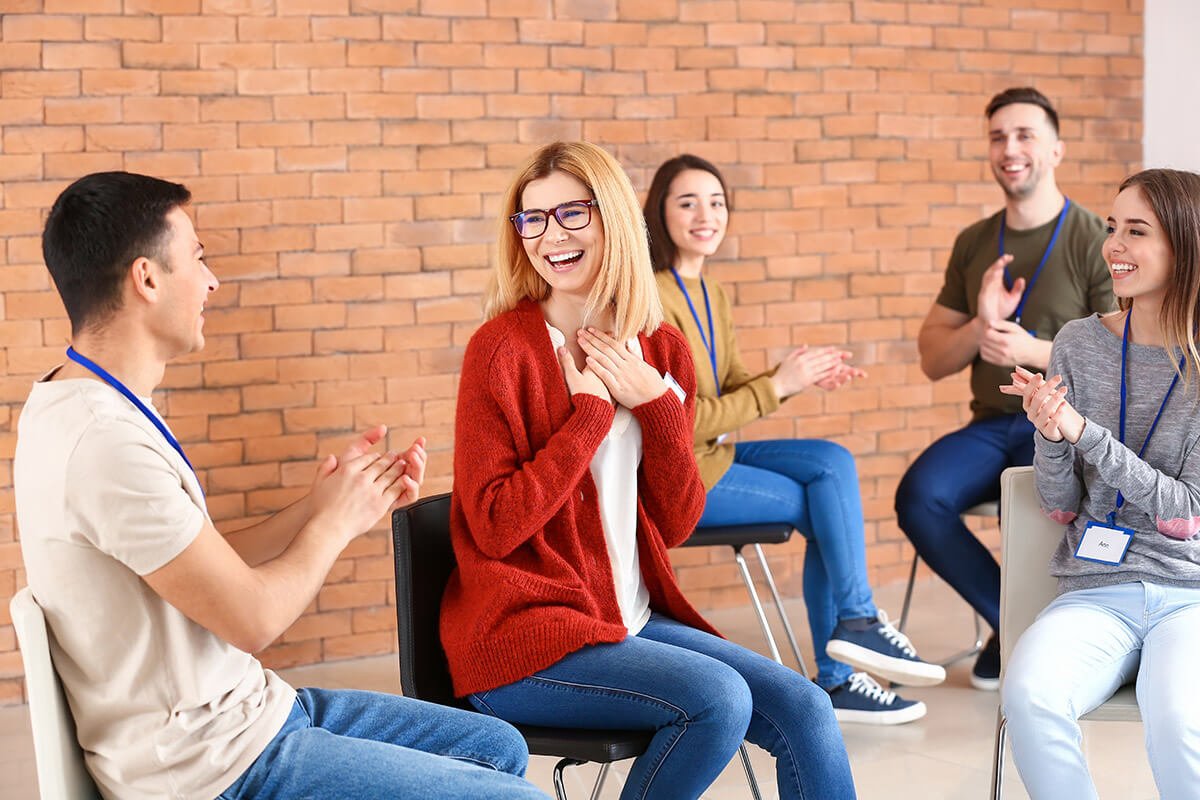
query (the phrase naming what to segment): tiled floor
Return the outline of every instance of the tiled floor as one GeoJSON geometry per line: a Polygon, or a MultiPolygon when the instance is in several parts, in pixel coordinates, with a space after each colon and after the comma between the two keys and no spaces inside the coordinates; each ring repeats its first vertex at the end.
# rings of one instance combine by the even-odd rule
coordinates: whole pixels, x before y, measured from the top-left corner
{"type": "MultiPolygon", "coordinates": [[[[940,798],[987,799],[997,695],[973,690],[968,683],[969,661],[950,667],[948,681],[940,687],[903,692],[926,702],[930,714],[918,722],[896,727],[845,725],[843,729],[860,798],[894,800],[940,798]]],[[[1125,723],[1084,723],[1085,744],[1102,799],[1142,800],[1156,796],[1144,753],[1140,725],[1125,723]]],[[[940,581],[927,581],[918,586],[911,626],[914,641],[926,658],[933,659],[963,647],[971,637],[971,620],[966,608],[940,581]]],[[[0,708],[0,797],[10,800],[34,800],[38,797],[26,707],[0,708]]],[[[287,670],[283,675],[293,684],[395,691],[398,687],[397,666],[392,656],[287,670]]],[[[736,641],[766,651],[761,634],[748,608],[710,614],[713,623],[736,641]]],[[[742,767],[735,760],[704,797],[714,800],[749,798],[742,767]]],[[[567,792],[574,798],[588,797],[596,767],[587,766],[567,770],[567,792]]],[[[766,798],[776,797],[771,758],[753,746],[750,753],[766,798]]],[[[528,778],[550,793],[553,758],[534,757],[528,778]]],[[[902,586],[891,586],[877,592],[877,602],[898,616],[902,586]]],[[[808,647],[802,603],[792,600],[790,611],[803,649],[808,647]]],[[[1010,762],[1007,772],[1005,800],[1027,797],[1010,762]]],[[[602,796],[617,798],[623,766],[617,764],[602,796]]]]}

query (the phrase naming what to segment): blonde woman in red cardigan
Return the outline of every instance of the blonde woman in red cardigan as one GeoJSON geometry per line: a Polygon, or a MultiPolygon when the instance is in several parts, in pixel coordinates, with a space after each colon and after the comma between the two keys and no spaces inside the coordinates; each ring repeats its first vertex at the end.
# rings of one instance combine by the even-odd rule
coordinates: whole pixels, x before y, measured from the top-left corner
{"type": "Polygon", "coordinates": [[[487,293],[486,322],[472,337],[465,355],[457,410],[452,535],[459,566],[448,584],[441,620],[442,637],[456,690],[481,711],[517,723],[567,727],[647,729],[657,731],[646,753],[633,763],[622,798],[697,798],[722,771],[744,738],[775,754],[780,798],[855,796],[846,753],[827,694],[797,673],[720,637],[685,599],[674,578],[666,550],[687,538],[703,510],[704,492],[691,448],[695,381],[689,345],[662,317],[637,197],[615,159],[589,143],[554,143],[537,151],[518,173],[504,200],[497,272],[487,293]]]}

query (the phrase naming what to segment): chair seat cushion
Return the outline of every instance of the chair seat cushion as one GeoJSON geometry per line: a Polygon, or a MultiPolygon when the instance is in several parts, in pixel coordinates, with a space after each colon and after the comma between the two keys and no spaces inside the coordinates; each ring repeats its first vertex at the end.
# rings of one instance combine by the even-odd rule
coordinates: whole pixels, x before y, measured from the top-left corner
{"type": "Polygon", "coordinates": [[[650,731],[563,729],[534,726],[517,726],[518,730],[526,740],[531,755],[546,755],[589,762],[607,763],[635,757],[645,752],[655,732],[650,731]]]}
{"type": "Polygon", "coordinates": [[[1103,721],[1123,721],[1136,722],[1141,720],[1140,710],[1137,702],[1134,684],[1127,684],[1119,689],[1114,695],[1097,708],[1080,718],[1090,721],[1096,720],[1103,721]]]}
{"type": "Polygon", "coordinates": [[[711,546],[720,545],[737,547],[756,544],[774,544],[783,543],[789,540],[794,530],[789,523],[763,523],[747,525],[708,527],[697,528],[687,540],[682,543],[681,547],[711,546]]]}

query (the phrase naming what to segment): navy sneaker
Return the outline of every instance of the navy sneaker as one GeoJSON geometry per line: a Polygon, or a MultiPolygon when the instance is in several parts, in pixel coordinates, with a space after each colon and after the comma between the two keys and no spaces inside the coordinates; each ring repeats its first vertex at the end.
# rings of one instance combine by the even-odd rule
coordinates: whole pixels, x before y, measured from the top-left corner
{"type": "Polygon", "coordinates": [[[995,691],[999,689],[1000,677],[1000,649],[997,635],[993,632],[978,655],[970,677],[970,682],[975,688],[986,691],[995,691]]]}
{"type": "Polygon", "coordinates": [[[915,687],[933,686],[944,682],[946,674],[943,667],[925,662],[918,657],[910,641],[891,624],[881,609],[875,620],[840,620],[825,648],[828,656],[858,669],[872,673],[892,682],[915,687]]]}
{"type": "Polygon", "coordinates": [[[864,673],[854,673],[847,682],[829,691],[837,721],[881,725],[898,725],[919,719],[927,714],[925,703],[918,701],[905,700],[892,692],[884,689],[872,678],[864,673]]]}

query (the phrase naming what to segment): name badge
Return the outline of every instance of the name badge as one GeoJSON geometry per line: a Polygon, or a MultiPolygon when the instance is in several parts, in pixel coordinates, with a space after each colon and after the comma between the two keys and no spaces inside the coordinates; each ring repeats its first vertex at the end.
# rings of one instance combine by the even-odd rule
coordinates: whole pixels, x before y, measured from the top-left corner
{"type": "Polygon", "coordinates": [[[1084,534],[1074,555],[1079,559],[1114,565],[1121,564],[1134,535],[1134,530],[1093,522],[1087,522],[1084,534]]]}
{"type": "Polygon", "coordinates": [[[663,375],[663,379],[669,389],[675,393],[682,405],[686,401],[686,393],[669,371],[663,375]]]}

